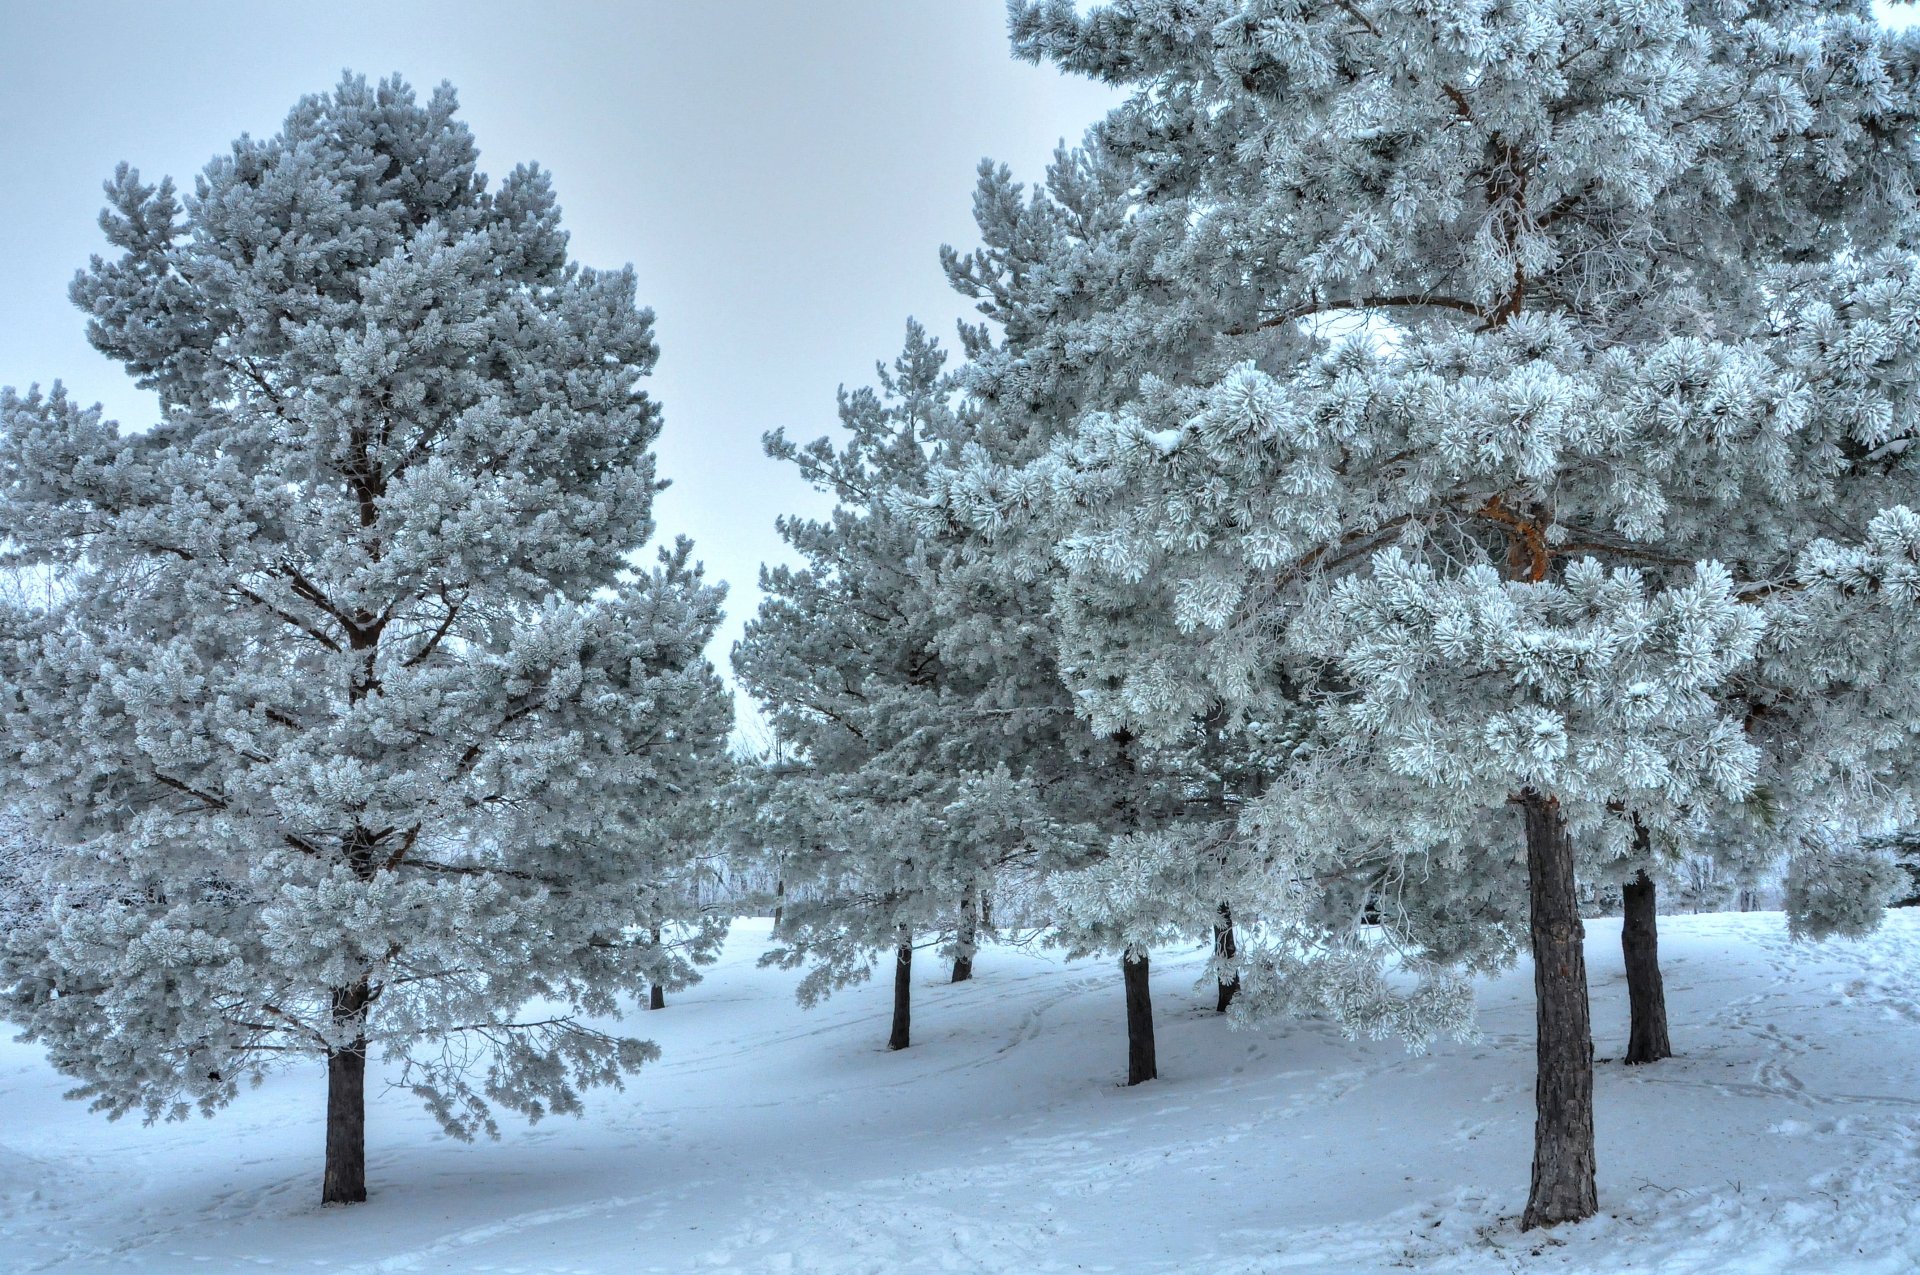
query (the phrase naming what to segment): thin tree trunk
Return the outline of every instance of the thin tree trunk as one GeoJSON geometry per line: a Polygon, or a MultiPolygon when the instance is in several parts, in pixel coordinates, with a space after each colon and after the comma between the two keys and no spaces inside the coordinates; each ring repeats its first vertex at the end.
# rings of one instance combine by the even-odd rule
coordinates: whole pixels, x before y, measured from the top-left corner
{"type": "Polygon", "coordinates": [[[365,981],[353,986],[333,989],[332,1011],[336,1021],[360,1024],[361,1030],[350,1043],[327,1053],[328,1095],[325,1136],[325,1161],[322,1204],[354,1204],[367,1200],[365,1165],[365,1081],[367,1041],[364,1032],[364,1014],[371,995],[365,981]]]}
{"type": "Polygon", "coordinates": [[[992,901],[990,892],[982,890],[979,897],[979,916],[981,925],[987,928],[990,932],[993,924],[992,915],[992,901]]]}
{"type": "Polygon", "coordinates": [[[1154,1032],[1149,983],[1149,958],[1144,953],[1136,958],[1123,955],[1122,960],[1127,1016],[1128,1048],[1128,1086],[1134,1085],[1157,1078],[1154,1032]]]}
{"type": "MultiPolygon", "coordinates": [[[[1233,961],[1238,954],[1233,920],[1229,904],[1223,901],[1219,904],[1218,917],[1214,929],[1214,949],[1216,962],[1223,964],[1233,961]]],[[[1217,978],[1217,996],[1216,1011],[1223,1014],[1227,1011],[1240,988],[1239,972],[1234,968],[1230,978],[1217,978]]]]}
{"type": "Polygon", "coordinates": [[[776,880],[775,903],[772,919],[772,937],[779,938],[782,930],[785,889],[784,875],[776,880]]]}
{"type": "Polygon", "coordinates": [[[1522,1220],[1522,1230],[1583,1219],[1597,1212],[1591,1027],[1581,919],[1576,898],[1573,848],[1558,799],[1528,788],[1519,799],[1525,819],[1530,905],[1530,935],[1535,968],[1537,1051],[1535,1144],[1529,1198],[1522,1220]]]}
{"type": "Polygon", "coordinates": [[[951,981],[955,983],[969,980],[972,976],[977,934],[975,891],[970,885],[963,895],[960,908],[956,953],[952,972],[951,981]]]}
{"type": "Polygon", "coordinates": [[[1657,943],[1657,897],[1655,884],[1643,870],[1623,886],[1622,948],[1627,978],[1630,1006],[1630,1037],[1624,1061],[1629,1065],[1650,1063],[1672,1056],[1657,943]]]}
{"type": "MultiPolygon", "coordinates": [[[[664,987],[657,981],[653,981],[650,988],[649,1010],[661,1010],[666,1007],[664,987]]],[[[651,931],[651,942],[656,949],[660,947],[662,939],[661,927],[655,924],[651,931]]]]}
{"type": "Polygon", "coordinates": [[[897,947],[891,1032],[888,1044],[889,1050],[902,1050],[910,1045],[911,984],[910,979],[913,950],[910,930],[904,924],[899,931],[899,942],[897,947]]]}

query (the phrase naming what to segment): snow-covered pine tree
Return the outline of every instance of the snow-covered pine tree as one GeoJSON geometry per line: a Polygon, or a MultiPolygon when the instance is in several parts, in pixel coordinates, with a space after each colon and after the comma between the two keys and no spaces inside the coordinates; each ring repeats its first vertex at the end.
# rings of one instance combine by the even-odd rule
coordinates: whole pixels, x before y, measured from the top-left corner
{"type": "Polygon", "coordinates": [[[646,903],[646,914],[654,919],[645,933],[650,952],[645,973],[650,1009],[664,1009],[667,993],[684,990],[702,981],[701,967],[714,963],[734,914],[718,889],[724,881],[730,793],[735,763],[723,750],[710,751],[698,780],[665,800],[657,799],[650,834],[659,845],[674,847],[672,855],[662,857],[646,903]]]}
{"type": "MultiPolygon", "coordinates": [[[[1190,326],[1169,318],[1151,259],[1131,251],[1127,168],[1114,164],[1095,138],[1086,149],[1057,151],[1044,183],[1028,193],[1004,166],[982,163],[973,204],[980,243],[966,253],[943,247],[943,263],[955,289],[974,299],[987,322],[961,328],[969,359],[956,375],[976,411],[965,444],[944,454],[943,466],[1015,468],[1042,455],[1085,408],[1124,400],[1138,362],[1180,367],[1194,352],[1190,326]]],[[[1057,862],[1045,892],[1055,905],[1053,938],[1080,955],[1106,950],[1119,956],[1127,991],[1129,1078],[1149,1079],[1155,1069],[1147,975],[1150,948],[1182,938],[1200,938],[1214,947],[1208,971],[1217,1009],[1224,1011],[1240,989],[1236,925],[1248,900],[1231,897],[1242,845],[1223,833],[1284,760],[1300,724],[1296,705],[1278,696],[1264,719],[1249,719],[1203,697],[1193,702],[1186,730],[1150,747],[1111,723],[1094,736],[1116,745],[1104,755],[1108,835],[1095,841],[1082,863],[1057,862]]],[[[1057,667],[1083,710],[1078,654],[1067,642],[1083,626],[1110,631],[1128,626],[1142,601],[1131,588],[1085,589],[1062,599],[1053,543],[1022,518],[978,524],[954,518],[942,497],[900,498],[928,534],[967,539],[967,550],[1019,579],[1044,583],[1026,602],[1077,607],[1082,619],[1062,624],[1058,613],[1031,617],[1046,639],[1037,659],[1057,667]]],[[[936,492],[948,483],[943,467],[932,474],[936,492]]]]}
{"type": "Polygon", "coordinates": [[[929,941],[970,962],[974,942],[990,930],[978,900],[1005,873],[1029,874],[1075,852],[1110,797],[1087,778],[1104,772],[1086,759],[1111,748],[1086,738],[1049,660],[1044,595],[999,562],[969,557],[956,542],[923,534],[893,503],[923,490],[928,467],[976,428],[957,411],[944,353],[919,325],[910,323],[900,358],[879,370],[880,387],[841,394],[842,443],[823,438],[802,447],[770,434],[769,454],[792,462],[838,504],[828,520],[781,519],[780,530],[807,565],[764,569],[765,600],[733,657],[741,681],[768,709],[779,738],[797,758],[760,776],[755,838],[777,848],[788,887],[773,963],[813,966],[798,990],[804,1004],[870,973],[877,953],[890,955],[896,989],[890,1047],[909,1044],[911,954],[929,941]]]}
{"type": "Polygon", "coordinates": [[[631,273],[573,265],[547,175],[522,166],[490,190],[449,86],[422,104],[404,83],[345,77],[335,91],[302,99],[273,138],[241,141],[206,167],[189,199],[120,168],[101,225],[121,256],[83,269],[72,287],[94,343],[158,395],[164,416],[150,431],[126,433],[55,388],[0,403],[0,525],[11,560],[64,572],[61,601],[4,613],[5,772],[35,831],[57,843],[44,922],[9,932],[3,946],[7,1012],[102,1111],[171,1118],[218,1109],[272,1065],[323,1057],[329,1082],[324,1201],[364,1200],[364,1073],[377,1049],[454,1136],[494,1129],[495,1106],[534,1117],[578,1110],[582,1086],[617,1083],[656,1050],[585,1024],[659,975],[650,929],[679,915],[673,808],[699,789],[728,724],[727,698],[702,650],[717,625],[722,590],[703,584],[685,539],[637,574],[627,561],[653,534],[655,406],[637,386],[657,356],[631,273]]]}
{"type": "Polygon", "coordinates": [[[770,911],[770,935],[777,940],[783,933],[787,890],[786,872],[787,844],[796,830],[782,825],[777,804],[771,800],[774,786],[799,762],[793,751],[762,718],[756,717],[736,724],[727,759],[727,781],[717,795],[714,839],[715,856],[735,898],[770,911]]]}
{"type": "MultiPolygon", "coordinates": [[[[1501,826],[1520,812],[1539,1007],[1536,1148],[1525,1227],[1577,1219],[1595,1210],[1590,1035],[1574,883],[1576,835],[1596,858],[1629,852],[1636,822],[1661,837],[1752,791],[1763,760],[1752,708],[1778,712],[1805,741],[1807,721],[1757,688],[1798,685],[1825,705],[1845,679],[1785,638],[1761,653],[1762,632],[1836,632],[1829,616],[1879,607],[1887,634],[1906,594],[1871,587],[1905,560],[1901,529],[1861,518],[1903,473],[1905,332],[1884,322],[1910,305],[1904,283],[1870,292],[1869,278],[1908,275],[1915,182],[1915,43],[1879,31],[1864,4],[1389,5],[1248,0],[1126,0],[1082,14],[1067,0],[1013,6],[1016,49],[1133,90],[1093,135],[1098,154],[1128,171],[1124,222],[1026,282],[1077,304],[1120,271],[1112,305],[1070,315],[1070,339],[1055,342],[1103,392],[1082,398],[1076,434],[1018,471],[976,456],[934,494],[958,519],[990,530],[1016,509],[1048,521],[1072,577],[1060,592],[1063,663],[1096,726],[1169,739],[1215,699],[1259,710],[1281,684],[1310,690],[1320,712],[1316,737],[1247,824],[1271,865],[1268,924],[1316,929],[1317,882],[1370,853],[1384,884],[1419,879],[1495,901],[1514,867],[1501,826]],[[1824,498],[1849,493],[1831,545],[1806,547],[1824,498]],[[1134,622],[1115,633],[1106,601],[1118,583],[1135,590],[1134,622]],[[1883,335],[1847,356],[1851,318],[1883,335]]],[[[1864,777],[1897,763],[1895,731],[1870,731],[1835,766],[1864,777]]],[[[1913,709],[1900,678],[1863,711],[1891,723],[1913,709]]],[[[1846,672],[1874,666],[1857,638],[1846,672]]],[[[1483,947],[1469,924],[1439,938],[1483,947]]]]}
{"type": "Polygon", "coordinates": [[[1236,722],[1224,704],[1216,704],[1194,725],[1186,740],[1185,797],[1182,822],[1190,839],[1188,855],[1190,890],[1219,897],[1213,908],[1212,958],[1207,972],[1214,984],[1216,1012],[1227,1013],[1240,990],[1238,924],[1250,911],[1251,901],[1237,883],[1247,868],[1235,859],[1245,849],[1236,836],[1239,816],[1249,803],[1259,798],[1286,762],[1308,720],[1305,714],[1293,708],[1280,723],[1236,722]],[[1218,845],[1214,854],[1195,853],[1193,843],[1218,845]]]}

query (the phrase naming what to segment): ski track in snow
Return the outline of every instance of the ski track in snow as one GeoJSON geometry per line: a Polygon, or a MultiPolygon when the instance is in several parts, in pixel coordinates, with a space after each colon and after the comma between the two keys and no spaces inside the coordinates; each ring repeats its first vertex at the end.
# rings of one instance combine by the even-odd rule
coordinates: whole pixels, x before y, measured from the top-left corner
{"type": "Polygon", "coordinates": [[[59,1097],[64,1086],[29,1045],[0,1045],[0,1271],[721,1272],[1214,1272],[1569,1271],[1886,1273],[1920,1270],[1920,916],[1908,910],[1862,943],[1790,944],[1778,914],[1662,918],[1662,946],[1676,1058],[1644,1068],[1619,1065],[1627,1017],[1616,921],[1588,923],[1596,1038],[1601,1215],[1579,1226],[1519,1234],[1531,1137],[1531,976],[1525,965],[1482,986],[1480,1038],[1413,1056],[1394,1042],[1350,1042],[1322,1022],[1234,1030],[1210,1012],[1202,952],[1160,954],[1153,971],[1162,1079],[1126,1089],[1120,974],[1110,961],[1068,963],[1028,950],[987,948],[970,984],[937,983],[937,967],[915,987],[915,1046],[897,1055],[883,1049],[889,986],[853,987],[810,1013],[792,1004],[793,973],[755,968],[767,923],[744,921],[706,982],[628,1024],[666,1052],[623,1092],[590,1094],[587,1118],[509,1129],[500,1142],[464,1145],[441,1139],[405,1093],[371,1094],[369,1178],[375,1199],[350,1211],[318,1208],[321,1078],[281,1075],[214,1120],[152,1127],[107,1123],[59,1097]]]}

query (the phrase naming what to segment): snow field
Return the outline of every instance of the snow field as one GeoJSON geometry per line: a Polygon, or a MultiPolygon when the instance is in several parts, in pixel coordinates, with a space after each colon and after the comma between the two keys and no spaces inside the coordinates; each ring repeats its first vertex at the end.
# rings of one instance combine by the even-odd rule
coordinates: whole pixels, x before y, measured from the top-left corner
{"type": "Polygon", "coordinates": [[[369,1204],[339,1211],[318,1208],[323,1080],[318,1067],[278,1077],[215,1119],[152,1127],[106,1122],[59,1096],[66,1085],[29,1045],[0,1046],[0,1271],[38,1271],[897,1272],[1365,1272],[1412,1271],[1909,1272],[1920,1257],[1920,914],[1898,910],[1865,942],[1790,946],[1778,913],[1662,918],[1662,952],[1677,1058],[1641,1069],[1620,1066],[1627,1012],[1616,920],[1588,923],[1596,1043],[1601,1215],[1555,1232],[1517,1233],[1531,1146],[1531,972],[1525,965],[1481,987],[1481,1039],[1413,1056],[1395,1042],[1348,1041],[1320,1022],[1235,1031],[1211,1012],[1201,952],[1156,954],[1154,985],[1162,1079],[1128,1090],[1118,966],[989,946],[969,984],[945,985],[938,961],[917,961],[914,1047],[896,1055],[883,1049],[890,989],[880,981],[842,993],[811,1013],[792,1004],[793,974],[754,966],[769,937],[765,919],[741,921],[705,982],[628,1024],[666,1052],[624,1092],[590,1094],[588,1117],[509,1128],[498,1143],[444,1140],[406,1092],[375,1093],[369,1114],[369,1204]]]}

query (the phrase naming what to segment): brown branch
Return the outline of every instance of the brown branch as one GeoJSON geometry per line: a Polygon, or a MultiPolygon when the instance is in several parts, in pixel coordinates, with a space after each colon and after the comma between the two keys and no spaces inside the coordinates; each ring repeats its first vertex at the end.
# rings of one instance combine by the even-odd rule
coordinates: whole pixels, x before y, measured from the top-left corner
{"type": "Polygon", "coordinates": [[[1479,304],[1461,298],[1415,294],[1399,294],[1343,300],[1308,303],[1277,316],[1257,321],[1252,327],[1229,329],[1222,334],[1228,336],[1243,336],[1289,323],[1317,314],[1344,311],[1402,308],[1434,308],[1458,311],[1487,321],[1489,313],[1479,304]]]}
{"type": "Polygon", "coordinates": [[[261,1006],[266,1012],[285,1021],[295,1030],[312,1036],[324,1046],[328,1045],[325,1035],[273,1004],[266,1003],[261,1006]]]}
{"type": "MultiPolygon", "coordinates": [[[[239,595],[334,651],[341,649],[337,642],[308,625],[297,617],[276,606],[257,593],[236,582],[231,586],[239,595]]],[[[132,543],[141,544],[157,552],[169,554],[185,562],[199,562],[198,556],[191,551],[179,546],[153,541],[144,541],[137,538],[132,543]]]]}
{"type": "Polygon", "coordinates": [[[819,713],[847,730],[857,738],[865,740],[864,734],[846,718],[821,704],[801,700],[800,707],[819,713]]]}
{"type": "Polygon", "coordinates": [[[1582,48],[1569,53],[1556,64],[1556,70],[1564,71],[1575,61],[1589,53],[1595,51],[1599,46],[1599,40],[1595,39],[1582,48]]]}
{"type": "Polygon", "coordinates": [[[1291,565],[1267,582],[1242,604],[1231,623],[1236,626],[1253,620],[1256,608],[1270,601],[1289,585],[1316,570],[1329,571],[1375,550],[1390,533],[1413,521],[1413,514],[1402,514],[1371,528],[1349,532],[1333,543],[1320,546],[1297,559],[1291,565]]]}
{"type": "Polygon", "coordinates": [[[1596,181],[1589,181],[1581,190],[1565,195],[1535,222],[1536,228],[1543,229],[1554,224],[1576,210],[1584,199],[1595,192],[1600,184],[1596,181]]]}
{"type": "Polygon", "coordinates": [[[1499,496],[1491,496],[1476,512],[1476,516],[1501,526],[1510,536],[1510,557],[1516,570],[1524,553],[1526,581],[1537,583],[1547,579],[1551,553],[1546,543],[1543,528],[1535,521],[1523,518],[1507,509],[1499,496]]]}
{"type": "Polygon", "coordinates": [[[476,741],[463,753],[449,779],[458,779],[465,776],[486,750],[488,744],[497,740],[504,728],[528,717],[538,710],[543,697],[528,699],[507,712],[488,735],[476,741]]]}
{"type": "Polygon", "coordinates": [[[1583,541],[1554,546],[1551,551],[1555,556],[1569,556],[1580,553],[1617,556],[1674,566],[1693,565],[1694,559],[1675,557],[1621,545],[1592,541],[1583,541]]]}
{"type": "Polygon", "coordinates": [[[309,625],[297,617],[269,602],[260,595],[242,585],[235,583],[232,587],[237,593],[318,642],[328,649],[337,652],[341,650],[340,645],[332,638],[309,625]]]}
{"type": "Polygon", "coordinates": [[[469,1024],[436,1029],[443,1033],[473,1032],[483,1034],[495,1032],[526,1031],[542,1029],[560,1029],[576,1035],[583,1035],[608,1040],[618,1039],[608,1033],[580,1024],[577,1019],[569,1017],[523,1022],[469,1024]]]}
{"type": "Polygon", "coordinates": [[[1527,291],[1528,279],[1520,252],[1520,236],[1527,209],[1527,173],[1517,148],[1496,133],[1493,139],[1500,149],[1500,167],[1488,175],[1487,190],[1490,211],[1498,211],[1502,244],[1513,260],[1513,288],[1487,320],[1484,328],[1490,330],[1504,324],[1521,310],[1527,291]]]}
{"type": "Polygon", "coordinates": [[[384,863],[384,869],[389,870],[396,869],[406,858],[417,839],[421,826],[415,823],[404,835],[400,844],[384,863]]]}
{"type": "Polygon", "coordinates": [[[439,589],[440,599],[447,608],[446,615],[423,647],[413,655],[402,662],[402,669],[414,667],[429,657],[449,632],[464,602],[464,595],[457,600],[450,597],[447,589],[443,584],[439,589]]]}
{"type": "Polygon", "coordinates": [[[405,866],[435,873],[460,876],[502,876],[515,880],[545,885],[565,895],[571,888],[567,881],[510,868],[481,865],[461,865],[422,860],[410,860],[405,866]]]}
{"type": "Polygon", "coordinates": [[[157,770],[152,772],[155,779],[165,786],[194,797],[202,802],[208,809],[219,810],[228,810],[228,804],[225,799],[202,791],[157,770]]]}
{"type": "Polygon", "coordinates": [[[397,977],[389,977],[384,980],[383,986],[401,986],[416,983],[441,980],[464,975],[489,973],[489,967],[455,967],[448,969],[397,977]]]}
{"type": "Polygon", "coordinates": [[[1381,33],[1377,25],[1350,0],[1336,0],[1339,7],[1363,27],[1368,34],[1378,37],[1381,33]]]}
{"type": "Polygon", "coordinates": [[[361,631],[352,618],[339,608],[293,564],[283,560],[275,569],[289,581],[296,595],[318,607],[338,622],[351,634],[358,635],[361,631]]]}
{"type": "Polygon", "coordinates": [[[1736,600],[1744,603],[1761,601],[1776,594],[1801,592],[1809,587],[1808,582],[1798,579],[1790,579],[1776,582],[1754,585],[1736,594],[1736,600]]]}

